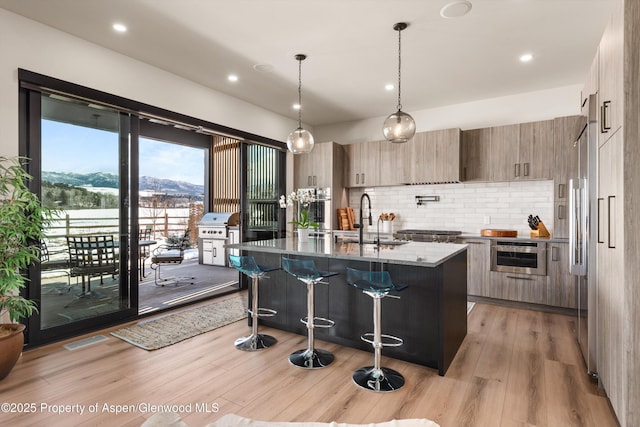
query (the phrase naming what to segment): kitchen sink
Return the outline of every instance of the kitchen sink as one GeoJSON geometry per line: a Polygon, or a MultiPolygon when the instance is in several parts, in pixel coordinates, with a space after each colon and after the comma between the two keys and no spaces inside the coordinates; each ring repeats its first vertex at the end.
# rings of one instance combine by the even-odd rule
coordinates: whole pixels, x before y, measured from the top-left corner
{"type": "MultiPolygon", "coordinates": [[[[380,246],[396,246],[403,245],[409,242],[405,241],[391,240],[381,240],[380,242],[380,246]]],[[[358,243],[358,239],[339,239],[338,242],[343,243],[358,243]]],[[[376,244],[375,240],[365,239],[364,239],[362,243],[367,245],[376,244]]]]}

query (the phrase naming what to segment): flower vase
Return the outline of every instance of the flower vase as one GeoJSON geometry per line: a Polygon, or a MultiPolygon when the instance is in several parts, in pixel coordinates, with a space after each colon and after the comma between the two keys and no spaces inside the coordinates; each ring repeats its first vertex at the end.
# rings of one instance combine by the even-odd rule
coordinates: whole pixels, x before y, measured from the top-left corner
{"type": "Polygon", "coordinates": [[[297,231],[298,238],[298,242],[302,243],[307,241],[308,243],[310,230],[307,228],[298,228],[297,231]]]}

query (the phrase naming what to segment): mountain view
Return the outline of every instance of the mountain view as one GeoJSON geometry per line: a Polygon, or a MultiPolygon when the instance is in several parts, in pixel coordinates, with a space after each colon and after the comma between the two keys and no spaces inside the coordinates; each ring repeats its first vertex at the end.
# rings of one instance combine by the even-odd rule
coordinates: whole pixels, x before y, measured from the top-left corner
{"type": "MultiPolygon", "coordinates": [[[[96,188],[109,188],[117,190],[118,186],[118,179],[117,175],[99,172],[87,174],[70,173],[64,172],[42,172],[42,179],[43,183],[56,184],[63,184],[71,187],[96,188]]],[[[152,177],[144,176],[140,177],[139,190],[152,193],[176,196],[184,196],[201,197],[204,192],[204,186],[181,181],[177,181],[152,177]]]]}

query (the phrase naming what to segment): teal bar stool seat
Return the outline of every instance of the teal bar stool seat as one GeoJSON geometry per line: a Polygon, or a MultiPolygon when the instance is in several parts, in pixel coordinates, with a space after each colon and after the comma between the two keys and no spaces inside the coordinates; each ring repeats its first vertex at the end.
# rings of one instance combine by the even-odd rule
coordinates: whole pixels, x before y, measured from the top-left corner
{"type": "Polygon", "coordinates": [[[366,342],[372,344],[374,351],[374,366],[367,366],[354,371],[352,378],[357,385],[365,389],[377,392],[387,392],[396,390],[402,387],[405,382],[404,377],[398,372],[392,369],[380,366],[381,353],[382,347],[393,346],[399,346],[403,344],[403,339],[382,333],[381,322],[381,300],[387,296],[397,298],[397,296],[390,295],[391,292],[403,290],[408,286],[394,284],[391,279],[390,274],[386,271],[377,272],[365,271],[347,268],[347,282],[373,299],[373,316],[374,332],[362,334],[361,339],[366,342]]]}
{"type": "Polygon", "coordinates": [[[307,326],[307,348],[292,353],[289,357],[290,363],[296,366],[308,369],[315,369],[324,367],[333,362],[334,358],[333,354],[325,350],[315,348],[314,328],[329,328],[335,325],[333,320],[315,316],[314,289],[316,284],[329,284],[323,280],[333,276],[340,274],[336,272],[324,272],[317,270],[313,260],[293,259],[282,257],[282,268],[297,279],[306,284],[307,288],[307,316],[301,319],[301,322],[307,326]]]}
{"type": "Polygon", "coordinates": [[[277,314],[275,310],[258,307],[258,289],[259,279],[266,277],[266,273],[280,268],[264,267],[257,264],[253,256],[241,256],[229,255],[228,258],[231,266],[238,270],[252,279],[251,288],[251,304],[248,312],[252,320],[252,330],[250,336],[238,338],[235,342],[235,347],[240,350],[247,351],[253,351],[265,349],[271,346],[277,342],[276,338],[269,335],[258,333],[258,322],[260,318],[273,316],[277,314]]]}

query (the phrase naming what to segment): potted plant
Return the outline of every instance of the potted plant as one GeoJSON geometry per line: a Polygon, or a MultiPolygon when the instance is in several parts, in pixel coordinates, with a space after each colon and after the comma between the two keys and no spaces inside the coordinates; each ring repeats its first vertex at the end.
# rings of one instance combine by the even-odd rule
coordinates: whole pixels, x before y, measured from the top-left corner
{"type": "Polygon", "coordinates": [[[21,297],[20,292],[26,282],[25,271],[32,264],[40,260],[40,247],[43,236],[43,229],[55,215],[55,210],[44,207],[36,195],[29,190],[28,183],[32,178],[24,169],[27,159],[23,157],[8,157],[0,156],[0,379],[6,377],[17,361],[24,343],[24,325],[17,322],[28,317],[38,310],[35,302],[21,297]]]}
{"type": "Polygon", "coordinates": [[[310,190],[298,190],[291,193],[287,196],[281,195],[279,202],[281,208],[285,208],[288,206],[292,206],[295,201],[298,205],[298,221],[291,221],[290,223],[297,226],[299,240],[303,241],[307,240],[308,236],[309,228],[316,228],[320,226],[317,222],[309,221],[309,208],[311,204],[316,201],[314,193],[310,190]]]}

